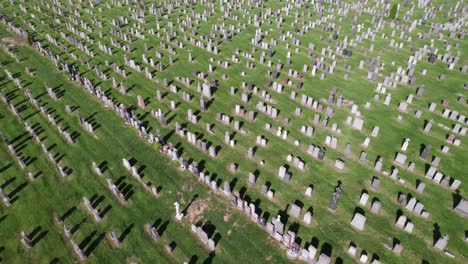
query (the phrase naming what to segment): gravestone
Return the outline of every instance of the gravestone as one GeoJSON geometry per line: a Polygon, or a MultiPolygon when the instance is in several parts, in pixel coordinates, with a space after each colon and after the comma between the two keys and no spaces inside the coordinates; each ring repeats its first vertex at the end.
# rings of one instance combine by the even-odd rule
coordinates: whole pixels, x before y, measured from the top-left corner
{"type": "Polygon", "coordinates": [[[448,234],[445,234],[437,240],[437,241],[434,245],[434,249],[436,249],[438,251],[443,251],[446,246],[447,246],[449,238],[448,234]]]}
{"type": "Polygon", "coordinates": [[[329,209],[333,212],[335,212],[337,208],[337,204],[339,199],[339,197],[342,191],[340,187],[336,187],[335,190],[334,194],[333,192],[332,198],[329,205],[329,209]]]}
{"type": "Polygon", "coordinates": [[[377,177],[373,177],[371,184],[371,188],[375,190],[379,190],[378,189],[380,185],[380,181],[377,177]]]}
{"type": "Polygon", "coordinates": [[[303,221],[306,225],[310,225],[312,220],[312,215],[310,211],[307,211],[304,216],[303,221]]]}
{"type": "Polygon", "coordinates": [[[371,212],[375,214],[378,214],[382,206],[381,202],[377,200],[374,200],[372,203],[371,208],[371,212]]]}
{"type": "Polygon", "coordinates": [[[359,213],[355,213],[355,214],[351,222],[351,225],[356,229],[360,231],[362,231],[363,230],[365,226],[366,218],[365,216],[359,213]]]}
{"type": "Polygon", "coordinates": [[[432,145],[430,144],[428,144],[423,150],[421,153],[420,158],[424,160],[426,160],[429,155],[430,152],[432,148],[432,145]]]}
{"type": "Polygon", "coordinates": [[[294,204],[293,203],[290,209],[290,213],[293,217],[297,218],[300,215],[301,209],[298,205],[294,204]]]}

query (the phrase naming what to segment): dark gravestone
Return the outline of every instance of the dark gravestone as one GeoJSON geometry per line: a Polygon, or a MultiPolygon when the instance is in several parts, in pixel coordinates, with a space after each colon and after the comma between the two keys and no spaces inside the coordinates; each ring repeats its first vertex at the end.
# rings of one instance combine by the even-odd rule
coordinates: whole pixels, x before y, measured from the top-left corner
{"type": "Polygon", "coordinates": [[[342,191],[340,187],[336,187],[335,192],[334,192],[331,200],[329,205],[329,209],[334,212],[337,208],[337,205],[341,191],[342,191]]]}

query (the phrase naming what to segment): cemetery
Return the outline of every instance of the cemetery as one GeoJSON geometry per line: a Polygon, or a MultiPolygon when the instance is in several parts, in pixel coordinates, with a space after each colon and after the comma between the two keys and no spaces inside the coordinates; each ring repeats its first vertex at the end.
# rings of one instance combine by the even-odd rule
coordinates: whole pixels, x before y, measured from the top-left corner
{"type": "Polygon", "coordinates": [[[468,263],[468,40],[468,3],[458,0],[373,1],[325,0],[181,0],[159,1],[125,0],[0,0],[0,263],[372,263],[468,263]]]}

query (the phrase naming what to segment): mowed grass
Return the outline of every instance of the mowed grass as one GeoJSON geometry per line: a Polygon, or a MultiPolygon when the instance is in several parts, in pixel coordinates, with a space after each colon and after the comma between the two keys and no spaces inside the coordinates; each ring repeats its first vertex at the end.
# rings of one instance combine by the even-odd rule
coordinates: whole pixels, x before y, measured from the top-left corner
{"type": "MultiPolygon", "coordinates": [[[[431,249],[433,241],[433,231],[439,226],[441,232],[451,235],[448,250],[456,254],[455,262],[464,263],[467,257],[463,231],[468,229],[467,222],[452,211],[454,193],[423,178],[425,164],[418,157],[421,144],[433,144],[432,154],[443,157],[440,168],[447,174],[464,181],[467,166],[464,160],[465,138],[461,147],[452,146],[448,156],[440,153],[447,132],[435,125],[430,134],[422,134],[424,120],[433,119],[438,123],[451,124],[448,120],[441,117],[439,105],[435,113],[425,112],[419,120],[414,117],[414,110],[425,109],[430,102],[440,103],[441,99],[450,99],[450,108],[462,112],[467,110],[456,102],[455,93],[467,94],[462,88],[464,77],[458,71],[448,71],[441,62],[431,65],[422,61],[418,63],[417,72],[427,67],[428,76],[417,75],[419,84],[425,84],[426,90],[423,98],[415,98],[407,114],[397,112],[397,102],[404,101],[409,93],[415,93],[415,88],[399,85],[398,89],[392,89],[392,103],[388,107],[381,103],[386,95],[381,95],[380,103],[371,101],[377,84],[368,82],[366,70],[358,70],[359,60],[366,60],[363,51],[371,42],[366,40],[361,51],[356,50],[352,58],[337,58],[354,67],[348,80],[343,79],[344,73],[339,66],[324,81],[304,73],[304,89],[298,92],[298,100],[289,100],[289,93],[296,88],[286,87],[282,96],[270,91],[281,113],[277,121],[259,113],[255,123],[239,116],[248,135],[235,134],[236,148],[230,148],[224,144],[224,132],[234,129],[214,120],[217,112],[234,115],[234,105],[240,104],[241,82],[253,83],[261,89],[265,89],[267,66],[256,63],[255,70],[247,70],[243,56],[237,55],[243,61],[225,70],[218,66],[210,76],[219,80],[223,72],[230,77],[221,83],[209,108],[197,125],[186,124],[186,128],[222,147],[217,159],[213,160],[174,134],[168,140],[179,145],[184,157],[204,161],[204,168],[218,180],[236,182],[235,190],[241,190],[265,212],[270,219],[283,210],[297,199],[304,203],[304,211],[312,206],[315,223],[309,227],[303,225],[300,219],[281,218],[288,221],[288,227],[298,228],[301,246],[308,244],[331,245],[333,258],[349,262],[350,258],[344,253],[351,240],[370,255],[377,254],[384,263],[427,261],[437,263],[446,261],[447,257],[431,249]],[[359,132],[346,126],[345,121],[350,112],[349,106],[343,110],[335,109],[335,115],[328,124],[337,123],[341,130],[338,151],[327,149],[326,161],[320,163],[305,154],[308,144],[324,145],[325,136],[334,132],[317,124],[313,139],[306,138],[298,131],[301,125],[311,125],[315,112],[304,108],[301,117],[294,117],[288,126],[282,122],[282,117],[293,116],[295,107],[299,107],[300,94],[304,93],[317,99],[327,98],[332,85],[337,86],[346,99],[354,100],[366,120],[363,131],[359,132]],[[391,162],[405,137],[411,138],[408,158],[416,163],[415,174],[400,168],[399,176],[406,180],[406,184],[400,184],[380,175],[381,187],[376,193],[369,188],[371,177],[378,174],[371,169],[377,156],[383,156],[387,172],[395,165],[391,162]],[[368,191],[371,198],[378,198],[383,204],[382,212],[378,216],[370,214],[369,205],[365,208],[367,219],[365,232],[356,232],[349,224],[364,189],[368,191]],[[285,164],[288,153],[300,156],[307,164],[307,171],[301,172],[291,168],[294,177],[290,183],[284,183],[276,177],[278,166],[285,164]],[[398,192],[410,193],[424,204],[431,217],[425,220],[403,209],[396,202],[398,192]],[[372,138],[368,153],[368,161],[363,165],[357,163],[365,136],[370,134],[374,125],[380,126],[380,136],[372,138]],[[397,212],[400,208],[416,226],[412,235],[394,227],[397,212]],[[337,180],[342,182],[343,193],[340,199],[338,211],[333,214],[326,209],[337,180]],[[270,140],[266,148],[258,148],[253,161],[246,159],[248,147],[253,146],[257,134],[263,134],[270,140]],[[383,247],[383,243],[392,243],[394,237],[399,239],[405,249],[399,258],[383,247]],[[276,193],[272,201],[259,193],[262,182],[269,182],[276,193]],[[260,171],[259,182],[253,186],[246,185],[248,171],[260,171]],[[287,142],[276,137],[275,128],[284,126],[291,133],[287,142]],[[336,156],[345,159],[347,168],[345,172],[337,172],[333,167],[336,156]],[[417,179],[428,183],[424,194],[417,194],[415,190],[417,179]],[[302,194],[309,183],[314,185],[314,193],[311,199],[302,194]],[[206,123],[214,123],[216,135],[208,135],[204,129],[206,123]],[[352,144],[352,153],[348,158],[341,155],[347,142],[352,144]],[[231,174],[227,169],[232,162],[239,163],[239,173],[231,174]],[[301,147],[295,148],[291,138],[302,140],[301,147]],[[442,83],[436,79],[441,72],[448,76],[442,83]],[[270,132],[264,129],[264,123],[271,123],[274,129],[270,132]],[[231,85],[238,90],[235,96],[228,95],[231,85]],[[370,109],[363,109],[366,101],[373,102],[370,109]],[[405,118],[401,124],[395,120],[398,114],[405,118]],[[267,161],[264,167],[257,165],[260,160],[267,161]],[[245,78],[240,75],[243,70],[248,74],[245,78]]],[[[48,188],[57,188],[67,184],[71,186],[65,193],[76,193],[68,204],[45,202],[45,207],[52,207],[44,216],[50,223],[52,210],[63,211],[78,203],[83,195],[91,196],[101,191],[107,199],[102,203],[114,206],[103,224],[94,224],[80,232],[78,242],[96,229],[100,232],[111,229],[124,230],[131,222],[136,224],[123,249],[110,250],[105,240],[93,253],[97,260],[124,259],[132,255],[144,262],[161,257],[161,262],[180,260],[197,254],[202,262],[208,255],[207,251],[195,242],[188,223],[175,231],[177,224],[173,222],[173,202],[182,196],[187,203],[194,193],[204,193],[206,199],[213,197],[206,188],[195,182],[193,176],[181,175],[172,168],[177,165],[158,155],[156,148],[145,145],[130,128],[123,128],[121,119],[103,108],[80,88],[71,85],[60,75],[49,76],[53,69],[52,65],[27,48],[19,47],[15,52],[22,58],[27,58],[16,71],[21,72],[26,64],[38,72],[31,89],[36,96],[45,92],[42,81],[46,80],[52,88],[64,83],[65,96],[55,103],[45,95],[41,97],[52,105],[73,131],[81,132],[76,146],[68,146],[54,128],[46,129],[47,121],[42,117],[37,117],[43,127],[57,139],[57,152],[66,154],[62,161],[74,169],[71,181],[61,182],[60,176],[55,176],[56,181],[48,188]],[[89,171],[92,160],[99,162],[105,160],[109,162],[109,174],[115,181],[124,174],[126,182],[133,182],[135,193],[127,206],[122,208],[105,187],[105,182],[89,171]],[[163,195],[155,200],[122,170],[121,157],[135,157],[138,165],[145,165],[145,175],[163,186],[163,195]],[[173,256],[167,256],[161,243],[152,244],[142,230],[141,225],[156,219],[170,220],[164,242],[177,241],[178,247],[173,256]],[[92,116],[102,126],[97,129],[98,140],[91,137],[78,125],[76,116],[68,116],[64,110],[64,104],[79,105],[79,111],[85,118],[92,116]],[[188,180],[196,191],[185,193],[182,187],[188,180]]],[[[134,72],[125,80],[112,72],[118,81],[123,80],[126,87],[132,87],[126,97],[111,88],[111,81],[101,81],[91,70],[85,75],[98,83],[113,97],[127,105],[135,105],[137,94],[150,99],[149,109],[161,109],[173,118],[169,127],[160,129],[165,134],[173,129],[175,122],[186,123],[186,110],[199,108],[196,83],[201,81],[191,76],[194,70],[208,71],[209,57],[227,60],[236,48],[251,53],[250,39],[255,35],[251,26],[233,38],[233,42],[221,44],[221,55],[217,56],[195,47],[191,48],[196,64],[186,64],[187,49],[179,49],[176,62],[163,72],[156,73],[157,79],[172,79],[178,75],[196,80],[190,89],[175,82],[181,89],[196,96],[190,103],[181,100],[180,94],[173,94],[167,89],[144,78],[143,74],[134,72]],[[154,98],[156,89],[169,93],[159,102],[154,98]],[[176,110],[170,111],[170,99],[182,102],[176,110]]],[[[220,205],[205,213],[202,218],[212,221],[221,233],[220,250],[212,261],[221,263],[243,260],[249,263],[272,261],[286,261],[276,244],[267,240],[267,234],[250,223],[220,197],[220,205]],[[225,207],[244,221],[237,237],[227,235],[233,222],[224,223],[225,207]]],[[[382,73],[388,74],[397,69],[389,63],[405,66],[410,47],[397,51],[383,49],[388,40],[375,42],[375,52],[370,52],[368,56],[382,56],[387,65],[382,73]]],[[[297,54],[293,52],[292,65],[285,67],[279,80],[283,80],[289,67],[301,72],[303,63],[312,63],[304,48],[297,54]]],[[[318,40],[320,35],[329,35],[316,28],[303,37],[302,45],[307,47],[308,40],[316,43],[316,53],[329,44],[318,40]]],[[[123,65],[122,50],[113,56],[100,55],[91,60],[104,68],[105,59],[123,65]]],[[[284,42],[275,49],[272,61],[285,60],[286,51],[284,42]]],[[[130,45],[137,49],[130,56],[140,61],[144,41],[138,40],[130,45]]],[[[153,36],[147,42],[165,55],[161,61],[168,64],[168,54],[159,49],[159,40],[153,36]]],[[[251,95],[249,103],[241,103],[249,110],[254,110],[260,96],[251,95]]],[[[104,12],[104,18],[125,14],[124,8],[104,12]]],[[[14,245],[19,246],[18,228],[10,228],[14,245]]],[[[91,58],[65,41],[71,51],[87,59],[91,58]]],[[[160,124],[147,115],[145,119],[152,128],[160,128],[160,124]]],[[[201,33],[209,34],[210,22],[199,25],[201,33]]],[[[50,32],[47,26],[35,25],[58,38],[59,34],[50,32]]],[[[459,194],[466,197],[466,185],[462,184],[459,194]]],[[[72,223],[78,223],[86,214],[81,212],[72,223]]],[[[466,59],[466,46],[461,45],[462,57],[466,59]]],[[[275,32],[275,24],[264,26],[275,32]]],[[[23,72],[20,78],[27,83],[28,78],[23,72]]],[[[88,71],[86,65],[79,65],[82,72],[88,71]]],[[[262,49],[256,49],[255,58],[260,56],[262,49]]],[[[28,155],[40,155],[39,146],[37,150],[28,155]]],[[[40,244],[51,243],[48,236],[40,244]]],[[[210,20],[215,21],[221,15],[215,14],[210,20]]],[[[284,4],[268,3],[272,8],[284,4]]],[[[206,8],[196,4],[196,11],[206,8]]],[[[142,115],[150,111],[137,109],[142,115]]],[[[102,39],[102,43],[109,45],[108,39],[102,39]]],[[[46,253],[33,249],[41,256],[46,253]]],[[[59,52],[53,45],[48,44],[54,51],[59,52]]],[[[268,38],[279,37],[273,33],[268,38]]],[[[66,256],[70,249],[61,253],[66,256]]],[[[90,34],[98,38],[97,32],[90,34]]],[[[28,190],[29,185],[19,194],[28,190]]],[[[39,197],[40,192],[31,197],[39,197]]],[[[62,248],[69,244],[61,243],[62,248]]]]}
{"type": "Polygon", "coordinates": [[[35,173],[42,171],[37,180],[31,183],[27,181],[27,176],[8,154],[6,147],[2,146],[2,181],[10,183],[3,189],[8,193],[24,182],[25,187],[18,192],[18,197],[11,208],[2,208],[1,233],[8,243],[3,243],[2,258],[9,263],[33,262],[38,261],[47,263],[56,258],[61,262],[72,262],[72,250],[61,229],[53,224],[52,215],[55,210],[61,216],[73,206],[79,207],[65,222],[70,228],[81,222],[78,232],[71,237],[78,243],[96,231],[91,241],[95,241],[104,232],[116,231],[119,236],[128,226],[133,226],[121,249],[113,249],[106,239],[100,242],[89,258],[90,262],[140,261],[146,263],[155,261],[180,263],[193,257],[202,261],[210,258],[221,263],[230,261],[234,257],[248,263],[255,254],[257,259],[272,258],[280,263],[286,261],[281,251],[274,249],[277,245],[269,241],[264,233],[237,211],[230,208],[225,212],[228,202],[209,193],[210,189],[196,182],[195,178],[176,169],[176,164],[159,154],[156,148],[139,139],[133,130],[124,126],[122,120],[113,113],[101,106],[97,101],[74,84],[67,82],[62,74],[55,71],[51,64],[28,48],[20,47],[21,53],[29,56],[27,60],[18,65],[4,54],[0,55],[3,62],[8,62],[10,71],[22,72],[21,78],[29,79],[24,72],[24,66],[28,64],[47,66],[37,69],[34,81],[28,88],[48,107],[64,120],[58,124],[71,126],[67,131],[78,131],[80,135],[75,144],[69,145],[36,109],[12,83],[4,79],[2,83],[2,91],[12,97],[12,103],[24,109],[21,113],[30,125],[44,131],[39,135],[53,154],[64,156],[60,163],[73,169],[72,176],[66,179],[61,176],[56,168],[46,159],[39,144],[29,137],[25,129],[3,103],[1,110],[2,131],[11,139],[17,138],[13,144],[17,148],[22,148],[21,156],[38,157],[26,170],[35,173]],[[218,249],[220,253],[212,257],[191,232],[189,221],[175,222],[173,202],[180,201],[183,209],[196,194],[208,207],[198,218],[202,221],[210,221],[222,235],[218,249]],[[162,187],[162,194],[156,199],[140,186],[123,167],[121,158],[136,159],[138,167],[144,166],[144,179],[162,187]],[[113,206],[101,224],[94,223],[91,217],[80,205],[82,196],[90,198],[95,195],[105,197],[100,207],[113,206]],[[111,178],[115,182],[122,177],[125,183],[132,186],[133,194],[125,206],[120,205],[106,186],[105,178],[111,178]],[[80,127],[75,113],[68,115],[65,110],[66,104],[76,107],[82,116],[86,118],[92,115],[100,127],[96,130],[97,140],[80,127]],[[32,250],[25,250],[19,242],[21,229],[28,233],[38,226],[47,234],[32,250]],[[143,224],[158,222],[167,225],[161,239],[155,244],[143,230],[143,224]],[[44,81],[50,84],[63,83],[65,90],[64,96],[56,103],[45,95],[44,81]],[[91,161],[99,163],[107,161],[109,169],[100,177],[91,171],[91,161]],[[164,246],[174,241],[178,244],[172,256],[165,251],[164,246]],[[248,237],[258,237],[254,244],[248,237]],[[227,221],[223,217],[227,214],[231,215],[227,221]],[[243,250],[248,243],[253,244],[243,250]]]}

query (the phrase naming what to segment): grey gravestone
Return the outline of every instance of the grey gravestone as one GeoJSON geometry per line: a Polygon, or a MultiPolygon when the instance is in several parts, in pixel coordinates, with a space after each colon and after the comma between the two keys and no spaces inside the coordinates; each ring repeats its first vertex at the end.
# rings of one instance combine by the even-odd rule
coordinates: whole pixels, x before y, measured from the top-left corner
{"type": "Polygon", "coordinates": [[[361,163],[366,161],[367,153],[363,151],[362,151],[360,155],[359,162],[361,162],[361,163]]]}
{"type": "Polygon", "coordinates": [[[253,173],[249,172],[249,183],[251,184],[255,184],[256,180],[256,177],[253,173]]]}
{"type": "Polygon", "coordinates": [[[291,206],[290,213],[291,215],[296,218],[300,215],[301,209],[298,205],[294,204],[291,206]]]}
{"type": "Polygon", "coordinates": [[[428,144],[423,150],[420,156],[421,159],[426,160],[431,150],[432,146],[431,144],[428,144]]]}
{"type": "Polygon", "coordinates": [[[334,192],[331,200],[329,205],[329,209],[334,212],[337,208],[337,205],[341,191],[342,191],[340,187],[336,187],[335,192],[334,192]]]}
{"type": "Polygon", "coordinates": [[[448,234],[446,234],[439,238],[438,241],[434,244],[434,248],[439,251],[442,251],[447,246],[449,238],[448,234]]]}
{"type": "Polygon", "coordinates": [[[355,213],[355,214],[351,222],[351,225],[358,230],[362,231],[364,228],[366,220],[366,217],[363,215],[359,213],[355,213]]]}
{"type": "Polygon", "coordinates": [[[424,190],[426,185],[424,182],[419,182],[419,184],[417,186],[416,191],[419,193],[423,193],[424,190]]]}
{"type": "Polygon", "coordinates": [[[377,177],[373,177],[371,185],[371,188],[375,190],[379,190],[378,189],[380,185],[380,181],[377,177]]]}
{"type": "Polygon", "coordinates": [[[382,206],[381,202],[377,200],[374,200],[371,206],[371,212],[375,214],[378,214],[382,206]]]}

